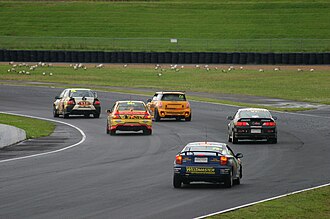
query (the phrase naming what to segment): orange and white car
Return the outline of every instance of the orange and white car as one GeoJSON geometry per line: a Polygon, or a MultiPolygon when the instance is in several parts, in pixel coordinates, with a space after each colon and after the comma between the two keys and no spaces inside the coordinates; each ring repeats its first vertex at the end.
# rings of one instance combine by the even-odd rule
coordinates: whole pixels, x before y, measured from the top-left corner
{"type": "Polygon", "coordinates": [[[192,114],[190,104],[187,100],[186,97],[185,92],[179,91],[162,91],[160,92],[156,92],[152,99],[148,99],[147,104],[147,106],[153,117],[155,121],[160,121],[160,119],[165,118],[175,118],[178,120],[185,119],[185,121],[191,121],[192,117],[192,114]]]}
{"type": "Polygon", "coordinates": [[[96,92],[89,89],[81,88],[69,88],[62,91],[60,95],[55,97],[55,100],[53,104],[53,117],[59,117],[59,115],[63,115],[64,118],[69,118],[69,115],[83,115],[88,118],[92,114],[96,118],[100,118],[101,107],[101,103],[98,98],[96,92]]]}
{"type": "Polygon", "coordinates": [[[152,135],[152,119],[150,114],[144,102],[142,101],[117,101],[114,105],[111,110],[107,110],[108,114],[106,130],[106,133],[112,135],[116,134],[116,131],[143,131],[143,134],[148,135],[152,135]]]}

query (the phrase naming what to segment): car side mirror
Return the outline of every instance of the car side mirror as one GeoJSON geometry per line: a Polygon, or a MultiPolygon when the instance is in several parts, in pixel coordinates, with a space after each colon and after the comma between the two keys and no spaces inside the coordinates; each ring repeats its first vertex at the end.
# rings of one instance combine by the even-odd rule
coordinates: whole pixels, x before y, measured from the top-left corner
{"type": "Polygon", "coordinates": [[[231,116],[227,116],[227,120],[233,120],[233,117],[231,116]]]}
{"type": "Polygon", "coordinates": [[[59,96],[55,96],[55,100],[60,99],[62,98],[59,96]]]}
{"type": "Polygon", "coordinates": [[[98,98],[97,92],[93,91],[94,97],[97,98],[98,98]]]}
{"type": "Polygon", "coordinates": [[[152,100],[151,99],[147,99],[147,103],[150,103],[152,100]]]}
{"type": "Polygon", "coordinates": [[[237,158],[242,158],[243,156],[243,154],[242,153],[238,153],[234,156],[237,158]]]}
{"type": "Polygon", "coordinates": [[[274,118],[272,119],[277,120],[277,117],[275,116],[272,117],[274,118]]]}
{"type": "Polygon", "coordinates": [[[108,109],[107,111],[106,109],[106,113],[110,114],[112,111],[108,109]]]}

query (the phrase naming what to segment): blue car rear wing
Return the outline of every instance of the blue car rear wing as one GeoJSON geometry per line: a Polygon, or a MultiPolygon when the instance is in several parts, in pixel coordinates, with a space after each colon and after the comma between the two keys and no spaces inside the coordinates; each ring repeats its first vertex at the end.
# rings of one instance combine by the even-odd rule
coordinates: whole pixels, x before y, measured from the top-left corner
{"type": "Polygon", "coordinates": [[[192,153],[194,156],[194,153],[215,153],[217,157],[218,156],[224,155],[222,153],[214,151],[186,151],[178,153],[181,155],[183,154],[187,156],[188,153],[192,153]]]}

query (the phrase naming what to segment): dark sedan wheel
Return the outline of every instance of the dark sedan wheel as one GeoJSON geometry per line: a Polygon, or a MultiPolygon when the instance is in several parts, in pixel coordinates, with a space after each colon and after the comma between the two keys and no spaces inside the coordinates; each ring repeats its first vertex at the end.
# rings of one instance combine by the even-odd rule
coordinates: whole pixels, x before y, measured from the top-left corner
{"type": "Polygon", "coordinates": [[[269,138],[271,139],[267,139],[267,142],[271,144],[276,144],[277,142],[277,138],[269,138]]]}
{"type": "Polygon", "coordinates": [[[230,134],[228,134],[228,142],[232,142],[232,140],[230,134]]]}
{"type": "Polygon", "coordinates": [[[110,130],[110,135],[115,135],[116,134],[116,130],[114,129],[115,130],[110,130]]]}
{"type": "Polygon", "coordinates": [[[100,117],[100,113],[95,113],[94,116],[94,118],[99,118],[100,117]]]}
{"type": "Polygon", "coordinates": [[[181,188],[182,182],[181,177],[176,175],[174,175],[173,180],[173,184],[174,188],[181,188]]]}
{"type": "Polygon", "coordinates": [[[235,137],[235,133],[233,130],[232,135],[232,142],[233,144],[237,144],[238,143],[238,139],[235,137]]]}

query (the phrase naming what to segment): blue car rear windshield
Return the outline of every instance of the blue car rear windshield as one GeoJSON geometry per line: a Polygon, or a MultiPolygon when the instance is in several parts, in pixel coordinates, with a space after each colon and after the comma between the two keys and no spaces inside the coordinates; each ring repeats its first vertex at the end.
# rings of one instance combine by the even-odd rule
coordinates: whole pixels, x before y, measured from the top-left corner
{"type": "Polygon", "coordinates": [[[184,153],[186,151],[201,151],[206,152],[204,151],[217,152],[223,154],[225,154],[225,149],[224,151],[223,147],[216,145],[218,146],[193,146],[187,147],[184,149],[184,153]]]}

